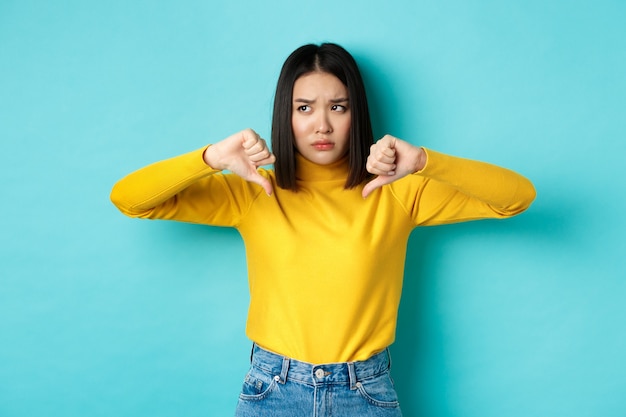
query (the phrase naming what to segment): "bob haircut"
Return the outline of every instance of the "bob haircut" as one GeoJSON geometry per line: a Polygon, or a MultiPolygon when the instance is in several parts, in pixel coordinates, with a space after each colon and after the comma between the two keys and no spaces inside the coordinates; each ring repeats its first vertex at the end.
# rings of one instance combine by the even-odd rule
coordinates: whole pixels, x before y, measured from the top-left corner
{"type": "Polygon", "coordinates": [[[292,128],[293,98],[293,85],[299,77],[312,72],[325,72],[335,76],[347,87],[351,117],[350,133],[348,151],[349,172],[345,187],[347,189],[356,187],[370,177],[366,169],[366,160],[373,141],[373,134],[364,84],[355,60],[343,47],[332,43],[325,43],[318,45],[310,44],[299,47],[288,57],[283,65],[278,81],[274,101],[271,140],[273,152],[276,156],[275,171],[278,186],[282,188],[297,191],[296,175],[295,140],[292,128]]]}

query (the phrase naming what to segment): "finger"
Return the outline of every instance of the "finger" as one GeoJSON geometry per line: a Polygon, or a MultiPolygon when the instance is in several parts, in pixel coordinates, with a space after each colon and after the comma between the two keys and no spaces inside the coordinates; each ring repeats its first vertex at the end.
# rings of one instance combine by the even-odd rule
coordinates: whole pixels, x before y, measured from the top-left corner
{"type": "Polygon", "coordinates": [[[266,148],[264,148],[257,152],[251,153],[247,155],[250,161],[256,163],[263,160],[270,159],[273,154],[266,148]]]}
{"type": "Polygon", "coordinates": [[[375,154],[371,155],[373,164],[374,163],[389,164],[393,164],[395,163],[396,157],[395,152],[391,155],[386,154],[382,152],[378,152],[375,154]]]}
{"type": "Polygon", "coordinates": [[[255,158],[251,157],[250,158],[251,161],[255,166],[260,167],[260,166],[273,164],[276,160],[276,158],[274,154],[268,152],[266,156],[264,157],[259,156],[255,158]]]}
{"type": "Polygon", "coordinates": [[[394,176],[388,176],[380,175],[375,178],[367,183],[364,187],[362,191],[362,197],[365,198],[371,194],[375,190],[381,187],[394,181],[394,176]]]}
{"type": "Polygon", "coordinates": [[[256,143],[249,148],[244,150],[245,154],[248,156],[249,160],[257,166],[259,166],[274,163],[275,158],[267,146],[265,140],[259,139],[256,143]]]}
{"type": "Polygon", "coordinates": [[[367,161],[366,166],[366,170],[370,173],[376,175],[394,175],[396,167],[395,160],[390,163],[386,163],[379,161],[374,158],[370,156],[367,161]]]}
{"type": "Polygon", "coordinates": [[[368,157],[367,163],[371,169],[377,170],[375,172],[370,171],[371,173],[380,174],[395,170],[396,154],[395,148],[388,147],[389,143],[385,143],[382,139],[370,148],[370,154],[368,157]]]}
{"type": "Polygon", "coordinates": [[[379,144],[384,148],[390,149],[394,149],[395,148],[396,138],[390,135],[386,135],[378,141],[377,144],[379,144]]]}
{"type": "Polygon", "coordinates": [[[370,146],[370,155],[379,158],[383,157],[394,158],[396,154],[395,147],[391,147],[389,142],[381,140],[370,146]]]}
{"type": "Polygon", "coordinates": [[[250,155],[261,152],[268,149],[264,139],[258,138],[244,143],[244,150],[246,154],[250,155]]]}
{"type": "Polygon", "coordinates": [[[247,151],[254,147],[261,139],[260,137],[254,130],[250,129],[247,129],[242,132],[242,144],[243,148],[247,151]]]}
{"type": "Polygon", "coordinates": [[[395,148],[389,147],[383,145],[383,146],[379,147],[378,151],[376,155],[378,159],[382,160],[395,159],[396,155],[396,151],[395,148]]]}
{"type": "Polygon", "coordinates": [[[261,186],[265,191],[265,192],[268,196],[272,195],[273,189],[272,185],[269,180],[262,176],[257,172],[254,172],[247,180],[251,182],[255,183],[261,186]]]}
{"type": "Polygon", "coordinates": [[[378,161],[373,161],[366,166],[367,171],[372,174],[377,175],[395,175],[396,164],[391,163],[391,164],[376,162],[378,161]]]}

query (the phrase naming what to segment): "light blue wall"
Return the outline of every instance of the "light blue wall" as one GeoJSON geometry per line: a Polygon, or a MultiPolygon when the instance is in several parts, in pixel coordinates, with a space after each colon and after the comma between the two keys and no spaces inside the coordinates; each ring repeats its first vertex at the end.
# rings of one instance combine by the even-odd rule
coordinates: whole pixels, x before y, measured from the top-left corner
{"type": "Polygon", "coordinates": [[[150,162],[192,150],[249,126],[268,137],[273,89],[282,61],[299,44],[329,40],[345,45],[359,60],[368,85],[377,136],[388,133],[437,150],[508,166],[533,179],[539,196],[529,212],[507,222],[490,221],[417,230],[411,237],[393,370],[406,417],[612,417],[626,414],[625,250],[626,52],[626,4],[620,0],[570,1],[421,0],[355,1],[57,1],[1,0],[0,9],[1,260],[0,265],[0,416],[141,417],[232,415],[250,346],[243,333],[248,299],[242,242],[233,230],[126,219],[108,202],[109,189],[120,176],[150,162]]]}

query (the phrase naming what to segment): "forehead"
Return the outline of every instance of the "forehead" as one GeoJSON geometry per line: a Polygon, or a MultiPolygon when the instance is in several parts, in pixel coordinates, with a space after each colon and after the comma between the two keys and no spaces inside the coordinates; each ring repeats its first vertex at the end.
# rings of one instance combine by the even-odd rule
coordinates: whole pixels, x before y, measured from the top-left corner
{"type": "Polygon", "coordinates": [[[346,87],[335,75],[325,72],[311,72],[301,76],[294,82],[293,93],[294,98],[315,98],[319,97],[338,98],[348,98],[348,91],[346,87]]]}

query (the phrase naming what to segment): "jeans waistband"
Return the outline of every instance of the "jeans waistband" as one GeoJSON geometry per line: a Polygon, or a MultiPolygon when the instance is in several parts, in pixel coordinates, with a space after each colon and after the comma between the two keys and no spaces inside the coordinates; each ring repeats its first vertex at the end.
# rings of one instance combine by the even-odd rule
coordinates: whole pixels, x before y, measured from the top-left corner
{"type": "Polygon", "coordinates": [[[391,360],[388,348],[364,361],[322,364],[316,365],[286,357],[266,350],[255,344],[252,349],[251,365],[274,375],[277,381],[284,383],[289,379],[313,385],[330,384],[349,384],[351,389],[356,389],[357,383],[372,378],[389,371],[391,364],[391,360]]]}

